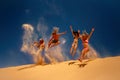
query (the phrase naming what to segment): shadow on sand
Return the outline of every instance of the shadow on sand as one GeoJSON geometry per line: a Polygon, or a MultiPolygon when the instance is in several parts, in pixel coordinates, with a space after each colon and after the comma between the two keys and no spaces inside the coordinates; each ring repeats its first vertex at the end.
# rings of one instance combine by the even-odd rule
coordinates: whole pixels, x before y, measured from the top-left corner
{"type": "Polygon", "coordinates": [[[68,65],[74,65],[72,64],[77,65],[78,65],[78,66],[83,68],[84,67],[89,63],[87,62],[90,62],[94,60],[95,59],[91,59],[87,60],[81,63],[77,63],[76,61],[70,62],[69,61],[68,65]]]}
{"type": "Polygon", "coordinates": [[[31,68],[38,66],[45,66],[47,64],[31,64],[33,65],[26,66],[19,69],[18,70],[18,71],[26,69],[31,68]]]}
{"type": "Polygon", "coordinates": [[[23,67],[19,69],[18,68],[18,72],[20,70],[31,68],[39,65],[35,64],[34,64],[32,65],[23,67]]]}
{"type": "Polygon", "coordinates": [[[82,64],[77,64],[78,66],[82,68],[83,67],[84,67],[88,64],[84,63],[82,64]]]}
{"type": "Polygon", "coordinates": [[[72,65],[73,64],[77,62],[69,62],[68,65],[72,65]]]}
{"type": "Polygon", "coordinates": [[[79,63],[75,64],[77,62],[69,62],[68,65],[74,65],[72,64],[77,65],[80,67],[84,67],[88,64],[86,63],[81,63],[77,64],[79,63]]]}

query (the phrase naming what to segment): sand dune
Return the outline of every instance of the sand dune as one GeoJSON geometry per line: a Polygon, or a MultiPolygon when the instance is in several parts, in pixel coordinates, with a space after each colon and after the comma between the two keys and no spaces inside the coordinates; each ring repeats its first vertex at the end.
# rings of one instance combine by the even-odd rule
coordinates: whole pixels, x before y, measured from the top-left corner
{"type": "Polygon", "coordinates": [[[25,65],[13,67],[4,68],[0,68],[0,80],[120,80],[120,56],[116,56],[118,57],[99,58],[91,61],[86,61],[82,62],[85,64],[80,64],[80,62],[76,60],[77,61],[68,61],[54,64],[44,65],[44,66],[32,64],[28,65],[25,65]]]}

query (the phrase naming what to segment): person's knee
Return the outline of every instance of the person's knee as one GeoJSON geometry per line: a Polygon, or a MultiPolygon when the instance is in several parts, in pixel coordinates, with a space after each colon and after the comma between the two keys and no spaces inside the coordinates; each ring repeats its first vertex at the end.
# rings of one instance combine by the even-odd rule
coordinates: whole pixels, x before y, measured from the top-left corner
{"type": "Polygon", "coordinates": [[[58,41],[58,44],[60,44],[60,41],[58,41]]]}

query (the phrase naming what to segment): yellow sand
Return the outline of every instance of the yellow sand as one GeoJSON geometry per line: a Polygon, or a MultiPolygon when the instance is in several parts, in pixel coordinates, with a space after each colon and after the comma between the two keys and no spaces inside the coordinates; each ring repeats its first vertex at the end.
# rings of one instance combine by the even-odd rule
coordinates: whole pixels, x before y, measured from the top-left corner
{"type": "Polygon", "coordinates": [[[54,64],[44,65],[45,66],[30,64],[31,65],[27,65],[12,67],[4,68],[0,68],[0,80],[120,80],[120,56],[116,56],[118,57],[114,57],[102,58],[96,59],[88,62],[84,62],[88,64],[84,65],[81,65],[80,67],[80,62],[76,60],[77,61],[68,61],[54,64]],[[73,64],[71,62],[77,62],[73,64]]]}

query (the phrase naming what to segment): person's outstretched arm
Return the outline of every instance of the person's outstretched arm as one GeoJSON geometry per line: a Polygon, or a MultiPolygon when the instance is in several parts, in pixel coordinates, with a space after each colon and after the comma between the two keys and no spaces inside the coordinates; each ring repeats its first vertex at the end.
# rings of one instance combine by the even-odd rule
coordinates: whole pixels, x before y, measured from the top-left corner
{"type": "Polygon", "coordinates": [[[70,26],[70,29],[72,33],[73,38],[74,36],[72,26],[70,26]]]}
{"type": "Polygon", "coordinates": [[[93,27],[88,37],[88,41],[92,35],[94,31],[94,29],[93,27]]]}
{"type": "Polygon", "coordinates": [[[67,34],[66,33],[66,31],[64,32],[59,33],[59,35],[67,34]]]}

